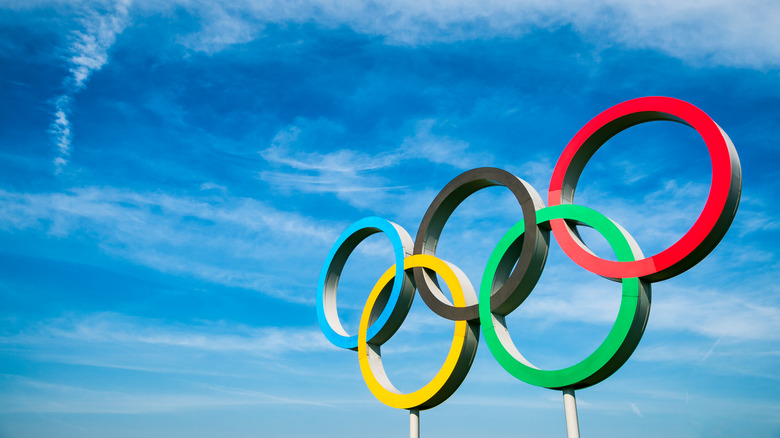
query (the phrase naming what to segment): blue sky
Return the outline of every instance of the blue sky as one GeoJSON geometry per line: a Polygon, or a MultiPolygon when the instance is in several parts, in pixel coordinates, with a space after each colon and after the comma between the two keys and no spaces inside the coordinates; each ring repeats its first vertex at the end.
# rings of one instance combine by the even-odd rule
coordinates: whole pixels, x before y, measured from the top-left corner
{"type": "MultiPolygon", "coordinates": [[[[575,2],[436,1],[338,2],[330,0],[209,2],[185,1],[53,2],[0,2],[0,360],[0,433],[3,437],[350,436],[402,436],[408,428],[407,413],[384,406],[369,393],[360,375],[356,354],[330,346],[318,328],[315,309],[316,279],[331,245],[348,225],[365,216],[378,215],[402,225],[413,237],[428,205],[443,186],[462,171],[481,166],[501,167],[529,181],[545,199],[551,172],[564,146],[585,122],[612,105],[638,96],[663,95],[686,100],[706,111],[729,135],[738,149],[744,175],[741,207],[727,236],[708,258],[681,276],[653,285],[653,305],[645,336],[631,359],[611,379],[577,393],[582,436],[780,437],[780,299],[776,276],[780,266],[780,210],[777,206],[780,123],[780,7],[773,2],[619,1],[575,2]]],[[[656,121],[624,131],[602,147],[583,173],[576,200],[615,219],[636,238],[646,255],[659,252],[685,233],[704,204],[711,175],[705,147],[693,129],[656,121]]],[[[620,286],[577,268],[553,243],[546,271],[532,297],[509,317],[513,340],[539,366],[564,367],[588,355],[608,332],[617,311],[620,286]]],[[[452,398],[421,416],[424,437],[484,435],[564,436],[561,394],[517,381],[498,365],[483,342],[468,377],[452,398]]],[[[492,246],[521,215],[507,190],[482,190],[459,207],[443,232],[438,255],[460,266],[477,286],[492,246]]],[[[403,329],[382,348],[389,376],[401,390],[414,390],[433,376],[446,355],[452,324],[439,319],[417,298],[403,329]]],[[[346,265],[339,295],[339,314],[353,332],[368,290],[393,260],[387,239],[373,235],[346,265]]]]}

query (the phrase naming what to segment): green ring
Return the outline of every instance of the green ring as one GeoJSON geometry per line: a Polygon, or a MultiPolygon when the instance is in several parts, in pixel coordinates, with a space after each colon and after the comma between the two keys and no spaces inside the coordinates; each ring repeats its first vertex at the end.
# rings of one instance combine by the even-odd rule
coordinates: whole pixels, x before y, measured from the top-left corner
{"type": "MultiPolygon", "coordinates": [[[[577,389],[591,386],[607,378],[623,365],[639,343],[646,324],[650,305],[650,284],[637,278],[622,278],[622,299],[616,321],[603,343],[589,356],[573,366],[556,370],[542,370],[535,367],[522,357],[510,339],[503,316],[492,314],[490,307],[491,291],[506,279],[496,277],[496,272],[507,272],[514,262],[508,254],[511,245],[523,236],[525,222],[519,221],[501,239],[491,255],[483,275],[479,296],[479,318],[488,347],[501,366],[516,378],[532,385],[554,389],[570,388],[577,389]],[[501,331],[502,340],[496,330],[496,323],[501,331]]],[[[633,261],[642,256],[638,252],[634,253],[623,230],[608,218],[592,209],[577,205],[566,204],[543,208],[537,211],[537,224],[557,219],[576,221],[593,228],[604,236],[617,256],[618,261],[633,261]]]]}

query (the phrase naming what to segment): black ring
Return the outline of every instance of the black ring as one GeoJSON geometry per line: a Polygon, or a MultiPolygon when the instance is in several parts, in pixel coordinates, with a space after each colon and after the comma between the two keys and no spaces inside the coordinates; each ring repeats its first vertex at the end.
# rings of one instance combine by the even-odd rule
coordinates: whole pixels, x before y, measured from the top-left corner
{"type": "MultiPolygon", "coordinates": [[[[549,238],[549,228],[541,228],[536,222],[536,210],[544,207],[541,197],[529,184],[512,174],[502,169],[485,167],[470,170],[461,174],[448,183],[434,199],[425,214],[417,234],[414,246],[414,254],[427,254],[434,255],[443,227],[456,208],[467,198],[474,193],[484,188],[499,185],[508,188],[516,198],[522,208],[525,231],[523,238],[514,244],[508,251],[517,261],[511,274],[496,275],[496,279],[507,278],[503,284],[492,284],[491,309],[496,314],[505,315],[517,308],[529,295],[539,278],[546,260],[549,238]]],[[[472,305],[465,307],[455,307],[447,302],[434,276],[422,268],[414,268],[413,272],[416,284],[421,297],[428,307],[438,315],[450,320],[473,320],[479,318],[478,305],[472,305]]]]}

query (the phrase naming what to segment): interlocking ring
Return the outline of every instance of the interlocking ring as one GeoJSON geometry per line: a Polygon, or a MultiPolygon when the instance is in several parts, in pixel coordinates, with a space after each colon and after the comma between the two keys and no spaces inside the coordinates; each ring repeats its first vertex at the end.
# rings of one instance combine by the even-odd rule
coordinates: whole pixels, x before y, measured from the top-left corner
{"type": "MultiPolygon", "coordinates": [[[[622,297],[616,321],[603,343],[590,355],[579,363],[560,370],[541,370],[534,366],[520,353],[512,342],[503,316],[490,311],[488,305],[480,305],[480,322],[484,328],[485,339],[494,356],[504,369],[517,378],[533,385],[556,389],[568,388],[577,389],[593,385],[607,378],[622,366],[635,349],[644,331],[650,308],[650,284],[638,278],[623,278],[622,283],[622,297]]],[[[637,247],[631,244],[632,240],[626,231],[603,215],[586,207],[575,205],[559,205],[541,209],[537,213],[538,222],[542,223],[554,220],[567,220],[591,227],[600,233],[608,241],[619,261],[633,261],[643,256],[637,247]]],[[[486,302],[495,286],[504,281],[500,273],[507,271],[506,266],[512,264],[513,258],[509,251],[510,247],[524,235],[524,222],[518,222],[501,239],[488,260],[480,289],[479,303],[486,302]]]]}
{"type": "MultiPolygon", "coordinates": [[[[389,293],[387,285],[395,275],[396,270],[394,265],[383,274],[370,294],[360,320],[358,349],[361,372],[371,392],[379,399],[389,406],[404,409],[426,409],[437,405],[447,399],[460,385],[470,369],[477,348],[479,335],[479,321],[457,321],[451,347],[442,367],[432,380],[422,388],[409,394],[403,394],[393,386],[387,377],[382,364],[380,347],[383,342],[368,343],[367,332],[370,322],[377,316],[377,302],[384,301],[382,296],[389,293]]],[[[456,266],[429,255],[419,254],[408,257],[404,260],[404,269],[429,269],[439,274],[450,289],[456,308],[463,308],[468,305],[477,305],[476,293],[466,275],[456,266]]]]}
{"type": "MultiPolygon", "coordinates": [[[[525,226],[528,232],[522,241],[520,251],[515,268],[504,284],[491,295],[491,310],[504,316],[514,310],[529,294],[538,280],[547,255],[549,236],[549,230],[538,228],[536,218],[536,210],[544,206],[542,199],[528,183],[504,170],[495,168],[477,168],[462,173],[445,186],[436,197],[426,212],[419,228],[414,247],[414,254],[434,254],[442,231],[446,222],[457,207],[468,197],[479,190],[487,187],[501,185],[509,189],[516,198],[522,209],[525,226]]],[[[431,310],[443,317],[452,320],[470,320],[480,318],[477,304],[462,308],[454,307],[448,303],[446,298],[433,278],[421,267],[413,270],[420,295],[431,310]]]]}
{"type": "Polygon", "coordinates": [[[472,169],[456,177],[441,190],[424,215],[414,243],[402,227],[375,216],[358,221],[342,233],[328,255],[320,276],[317,295],[318,320],[325,336],[337,346],[358,351],[361,372],[371,392],[386,405],[406,409],[428,409],[446,400],[460,385],[470,369],[476,350],[480,324],[484,329],[485,338],[494,357],[512,376],[533,385],[554,389],[577,389],[591,386],[609,377],[626,362],[640,341],[648,319],[651,296],[650,283],[677,276],[703,259],[722,239],[735,216],[741,193],[741,168],[734,146],[724,131],[702,111],[687,102],[664,97],[646,97],[621,103],[596,116],[576,134],[564,151],[553,172],[547,208],[531,185],[506,171],[493,168],[472,169]],[[654,120],[673,120],[690,126],[702,136],[709,150],[713,171],[711,189],[703,211],[689,231],[673,245],[658,254],[645,258],[633,238],[618,224],[592,209],[573,204],[574,191],[582,170],[596,150],[617,133],[632,126],[654,120]],[[621,302],[616,321],[602,344],[582,361],[560,370],[541,370],[531,364],[512,343],[504,317],[520,305],[533,290],[543,270],[548,248],[550,228],[566,254],[577,264],[592,273],[622,282],[621,302]],[[497,185],[508,187],[521,206],[523,217],[499,241],[485,267],[478,300],[467,277],[456,266],[435,257],[438,240],[449,217],[466,198],[482,188],[497,185]],[[397,331],[409,311],[416,287],[430,309],[444,318],[455,321],[455,334],[445,363],[433,379],[421,389],[407,394],[400,393],[387,378],[382,363],[380,346],[397,331]],[[336,311],[336,295],[339,277],[346,261],[358,244],[371,234],[383,232],[392,240],[396,263],[383,274],[370,293],[362,313],[357,335],[349,335],[342,327],[336,311]],[[599,258],[578,238],[574,226],[587,225],[603,235],[616,254],[617,262],[599,258]],[[438,274],[448,286],[454,301],[450,303],[442,292],[434,274],[438,274]]]}
{"type": "Polygon", "coordinates": [[[414,287],[411,281],[404,273],[404,258],[412,253],[412,240],[408,233],[398,225],[378,217],[367,217],[348,227],[339,237],[329,253],[320,275],[317,293],[317,313],[321,329],[329,341],[339,347],[354,350],[358,348],[357,335],[349,335],[343,327],[338,317],[336,305],[337,288],[340,276],[347,259],[358,244],[371,235],[382,232],[389,238],[393,246],[396,270],[392,289],[386,306],[367,331],[367,339],[371,342],[383,343],[396,331],[408,313],[414,294],[414,287]]]}
{"type": "Polygon", "coordinates": [[[653,282],[668,279],[689,269],[702,260],[717,246],[732,223],[739,203],[741,191],[741,166],[734,146],[727,134],[703,111],[687,102],[667,97],[646,97],[626,101],[601,113],[584,126],[569,143],[555,166],[550,184],[548,202],[550,206],[573,203],[576,185],[585,166],[594,153],[610,138],[629,127],[650,121],[665,120],[678,122],[690,126],[698,132],[707,146],[712,164],[713,175],[709,195],[702,212],[690,230],[672,246],[653,256],[633,261],[611,261],[602,259],[593,254],[564,220],[552,220],[551,225],[556,239],[564,251],[575,263],[596,274],[615,279],[633,277],[640,277],[653,282]]]}

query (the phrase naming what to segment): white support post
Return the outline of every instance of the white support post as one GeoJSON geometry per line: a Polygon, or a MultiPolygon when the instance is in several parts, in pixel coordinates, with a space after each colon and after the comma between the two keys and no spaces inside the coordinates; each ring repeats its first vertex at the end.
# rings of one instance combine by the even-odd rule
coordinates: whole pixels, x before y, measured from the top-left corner
{"type": "Polygon", "coordinates": [[[564,406],[568,438],[580,438],[576,401],[574,390],[570,388],[563,389],[564,406]]]}
{"type": "Polygon", "coordinates": [[[410,412],[410,438],[419,438],[420,434],[420,425],[419,410],[413,408],[410,412]]]}

